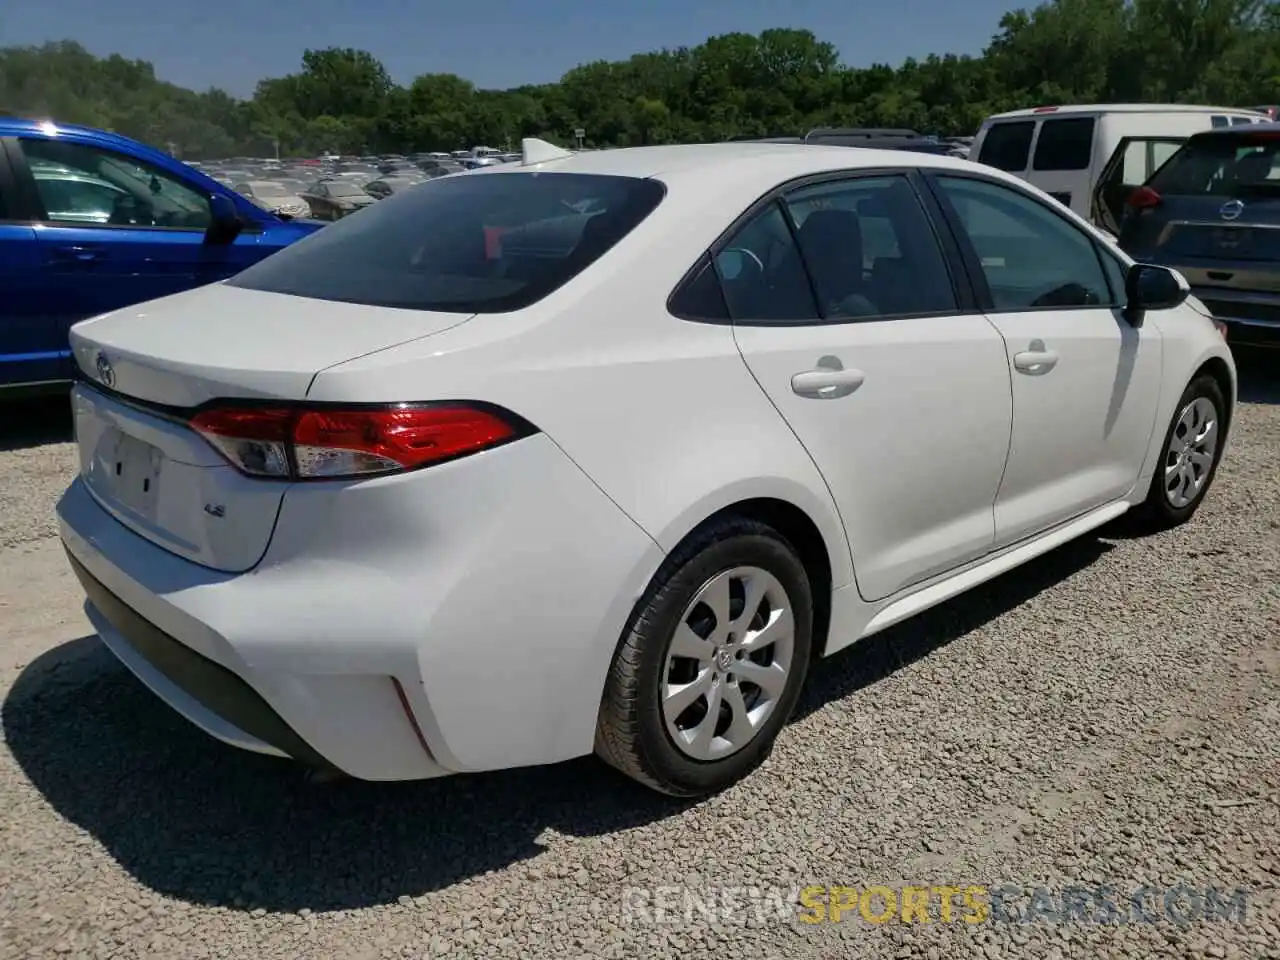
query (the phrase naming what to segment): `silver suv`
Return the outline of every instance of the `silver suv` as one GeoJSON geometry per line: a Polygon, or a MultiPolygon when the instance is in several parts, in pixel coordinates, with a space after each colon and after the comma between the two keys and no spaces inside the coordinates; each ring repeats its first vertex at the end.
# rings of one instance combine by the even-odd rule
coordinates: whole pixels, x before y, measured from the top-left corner
{"type": "Polygon", "coordinates": [[[1188,279],[1194,293],[1226,327],[1232,344],[1280,347],[1280,122],[1214,129],[1192,136],[1143,185],[1129,193],[1120,225],[1119,245],[1136,260],[1174,267],[1188,279]]]}

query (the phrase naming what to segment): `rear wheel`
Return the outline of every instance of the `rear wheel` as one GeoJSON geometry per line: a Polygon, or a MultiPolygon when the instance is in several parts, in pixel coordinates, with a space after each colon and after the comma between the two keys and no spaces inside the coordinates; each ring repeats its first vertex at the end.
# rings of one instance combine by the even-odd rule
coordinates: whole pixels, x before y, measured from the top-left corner
{"type": "Polygon", "coordinates": [[[692,797],[720,791],[753,770],[768,756],[777,734],[793,711],[806,675],[812,640],[813,605],[807,573],[793,548],[774,529],[752,520],[729,518],[712,523],[670,557],[640,601],[610,667],[596,737],[596,752],[615,768],[654,789],[673,796],[692,797]]]}
{"type": "Polygon", "coordinates": [[[1157,465],[1147,497],[1141,508],[1140,517],[1157,529],[1171,528],[1190,519],[1203,501],[1216,473],[1225,437],[1226,401],[1216,380],[1208,376],[1200,376],[1189,384],[1180,399],[1165,437],[1160,461],[1157,465]]]}

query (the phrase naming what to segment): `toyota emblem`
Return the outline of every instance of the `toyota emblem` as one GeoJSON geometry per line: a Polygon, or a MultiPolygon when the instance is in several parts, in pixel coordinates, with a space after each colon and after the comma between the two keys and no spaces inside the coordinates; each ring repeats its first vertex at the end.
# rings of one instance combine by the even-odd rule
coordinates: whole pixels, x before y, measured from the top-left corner
{"type": "Polygon", "coordinates": [[[100,352],[96,355],[95,365],[96,373],[100,382],[109,388],[114,387],[116,379],[114,369],[106,355],[100,352]]]}
{"type": "Polygon", "coordinates": [[[1219,211],[1220,215],[1223,220],[1232,221],[1236,219],[1242,214],[1244,207],[1243,202],[1237,199],[1232,199],[1223,204],[1219,211]]]}

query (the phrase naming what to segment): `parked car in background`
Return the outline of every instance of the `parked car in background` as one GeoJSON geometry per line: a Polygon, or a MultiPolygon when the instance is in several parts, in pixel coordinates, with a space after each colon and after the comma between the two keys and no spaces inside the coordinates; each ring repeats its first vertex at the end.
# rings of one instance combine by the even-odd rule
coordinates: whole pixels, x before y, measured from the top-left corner
{"type": "Polygon", "coordinates": [[[425,178],[420,175],[415,177],[402,177],[388,176],[373,181],[366,185],[365,190],[368,194],[376,199],[385,199],[393,194],[423,182],[425,178]]]}
{"type": "Polygon", "coordinates": [[[1174,267],[1190,282],[1193,294],[1226,326],[1232,344],[1280,347],[1280,123],[1215,129],[1192,137],[1143,185],[1129,192],[1118,232],[1122,248],[1135,259],[1174,267]]]}
{"type": "Polygon", "coordinates": [[[306,217],[310,215],[310,207],[301,195],[307,188],[303,183],[295,180],[280,179],[278,180],[255,180],[242,182],[236,185],[236,190],[263,208],[279,216],[287,218],[306,217]]]}
{"type": "Polygon", "coordinates": [[[170,707],[226,743],[381,782],[558,762],[593,752],[646,786],[681,797],[712,793],[747,775],[766,757],[796,704],[812,663],[1133,511],[1157,529],[1186,522],[1203,502],[1228,439],[1237,389],[1231,352],[1175,271],[1133,262],[1085,221],[1010,175],[963,161],[916,152],[747,143],[635,148],[575,154],[528,140],[525,159],[398,194],[223,283],[81,323],[71,333],[83,380],[72,395],[81,472],[58,503],[59,526],[94,629],[112,652],[170,707]]]}
{"type": "Polygon", "coordinates": [[[417,165],[420,171],[427,177],[432,179],[457,173],[463,172],[467,169],[460,163],[447,159],[430,158],[418,161],[417,165]]]}
{"type": "Polygon", "coordinates": [[[0,331],[0,391],[57,389],[71,378],[73,370],[68,342],[69,326],[87,317],[225,278],[317,229],[316,223],[282,220],[191,166],[161,152],[121,136],[89,128],[22,119],[0,118],[0,331]]]}
{"type": "Polygon", "coordinates": [[[301,196],[309,206],[312,216],[322,221],[335,221],[375,202],[375,198],[366,192],[363,185],[350,179],[340,178],[332,178],[318,181],[310,186],[301,196]]]}
{"type": "Polygon", "coordinates": [[[1266,122],[1265,115],[1243,108],[1162,104],[1099,104],[1046,106],[998,114],[985,120],[971,148],[970,158],[1018,176],[1114,234],[1123,198],[1116,202],[1117,191],[1142,184],[1191,134],[1216,127],[1266,122]],[[1100,210],[1111,208],[1113,220],[1100,216],[1100,210]]]}

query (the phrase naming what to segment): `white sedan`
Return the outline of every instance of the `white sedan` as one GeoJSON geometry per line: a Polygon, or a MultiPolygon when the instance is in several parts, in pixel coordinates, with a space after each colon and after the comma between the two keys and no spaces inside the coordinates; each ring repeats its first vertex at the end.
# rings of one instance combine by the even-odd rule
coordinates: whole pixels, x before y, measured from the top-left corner
{"type": "Polygon", "coordinates": [[[1185,522],[1202,502],[1223,452],[1237,391],[1229,348],[1177,272],[1132,262],[1097,230],[1027,184],[983,165],[917,153],[785,144],[671,146],[572,154],[529,140],[522,162],[432,181],[314,234],[229,280],[82,322],[70,334],[81,379],[72,394],[81,471],[58,504],[62,539],[88,597],[87,615],[107,646],[168,705],[223,742],[370,780],[399,780],[556,762],[594,752],[631,777],[673,796],[721,790],[762,762],[792,711],[811,663],[1130,512],[1157,528],[1185,522]]]}

